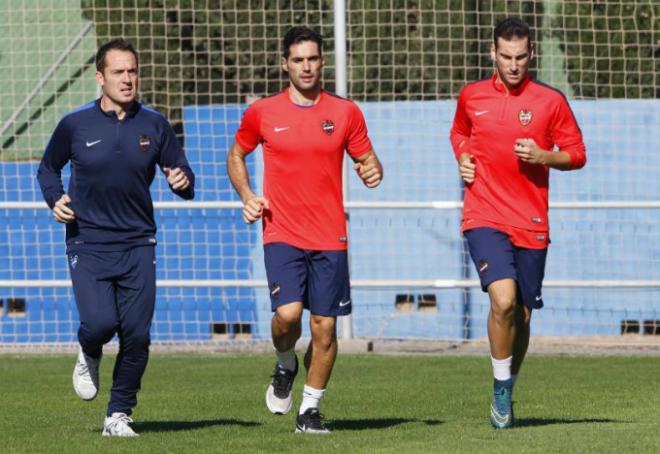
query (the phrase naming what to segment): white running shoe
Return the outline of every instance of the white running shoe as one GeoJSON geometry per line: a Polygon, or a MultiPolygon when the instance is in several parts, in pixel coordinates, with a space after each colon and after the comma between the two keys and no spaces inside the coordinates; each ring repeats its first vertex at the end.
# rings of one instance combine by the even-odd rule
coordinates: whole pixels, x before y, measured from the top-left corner
{"type": "Polygon", "coordinates": [[[133,437],[140,436],[134,432],[130,425],[133,421],[129,416],[124,413],[114,413],[110,416],[105,418],[104,423],[104,428],[101,436],[133,437]]]}
{"type": "Polygon", "coordinates": [[[99,386],[99,369],[101,358],[95,359],[85,355],[81,348],[78,355],[77,361],[74,368],[73,375],[73,386],[77,395],[83,400],[89,401],[94,399],[97,395],[99,386]]]}
{"type": "Polygon", "coordinates": [[[268,387],[266,393],[266,403],[267,407],[271,413],[281,415],[287,414],[291,410],[293,399],[291,390],[295,378],[298,372],[298,361],[296,356],[295,370],[291,371],[283,368],[278,364],[276,364],[271,383],[268,387]]]}

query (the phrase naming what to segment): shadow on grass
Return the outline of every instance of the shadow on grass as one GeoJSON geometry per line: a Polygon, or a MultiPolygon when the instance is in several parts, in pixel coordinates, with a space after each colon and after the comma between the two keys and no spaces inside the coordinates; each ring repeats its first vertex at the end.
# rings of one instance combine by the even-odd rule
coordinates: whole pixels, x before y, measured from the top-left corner
{"type": "Polygon", "coordinates": [[[379,429],[383,429],[407,423],[420,423],[431,426],[439,425],[443,423],[443,421],[432,419],[424,419],[388,418],[377,418],[375,419],[339,419],[328,421],[325,425],[331,430],[356,430],[379,429]]]}
{"type": "Polygon", "coordinates": [[[617,423],[621,421],[604,418],[585,418],[581,419],[559,418],[521,418],[515,420],[514,427],[527,427],[542,426],[560,424],[578,424],[601,423],[617,423]]]}
{"type": "Polygon", "coordinates": [[[216,426],[229,426],[231,425],[245,427],[251,427],[260,426],[261,423],[249,421],[245,421],[234,419],[214,419],[212,420],[186,421],[146,421],[136,422],[132,425],[136,432],[160,432],[183,431],[199,429],[216,426]]]}

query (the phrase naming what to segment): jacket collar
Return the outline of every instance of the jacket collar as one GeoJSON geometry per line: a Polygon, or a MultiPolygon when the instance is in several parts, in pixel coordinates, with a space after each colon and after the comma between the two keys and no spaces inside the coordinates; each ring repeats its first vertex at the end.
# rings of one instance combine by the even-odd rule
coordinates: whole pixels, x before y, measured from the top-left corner
{"type": "MultiPolygon", "coordinates": [[[[135,100],[129,110],[127,110],[125,118],[131,118],[135,116],[141,107],[140,103],[135,100]]],[[[101,113],[107,117],[113,118],[117,118],[116,112],[112,111],[104,111],[101,106],[101,98],[98,98],[95,102],[98,109],[101,113]]]]}
{"type": "Polygon", "coordinates": [[[516,87],[512,89],[508,89],[504,83],[500,80],[499,75],[496,70],[491,79],[494,87],[497,91],[505,94],[506,95],[517,96],[521,94],[525,89],[532,79],[528,72],[522,82],[516,87]]]}

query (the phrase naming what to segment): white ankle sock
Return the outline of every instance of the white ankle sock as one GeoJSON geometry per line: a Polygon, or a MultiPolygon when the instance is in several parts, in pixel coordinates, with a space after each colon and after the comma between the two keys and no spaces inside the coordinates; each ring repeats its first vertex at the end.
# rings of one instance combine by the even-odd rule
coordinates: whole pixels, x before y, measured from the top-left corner
{"type": "Polygon", "coordinates": [[[326,390],[324,389],[316,389],[312,387],[305,384],[303,391],[303,399],[299,410],[299,414],[303,414],[307,409],[312,408],[318,408],[320,401],[324,395],[326,390]]]}
{"type": "Polygon", "coordinates": [[[279,365],[283,368],[290,371],[294,371],[295,369],[296,363],[295,348],[291,348],[289,351],[281,352],[276,350],[277,360],[279,365]]]}
{"type": "Polygon", "coordinates": [[[491,355],[491,360],[493,371],[494,379],[502,381],[507,380],[511,378],[511,373],[512,355],[507,358],[499,360],[494,358],[491,355]]]}

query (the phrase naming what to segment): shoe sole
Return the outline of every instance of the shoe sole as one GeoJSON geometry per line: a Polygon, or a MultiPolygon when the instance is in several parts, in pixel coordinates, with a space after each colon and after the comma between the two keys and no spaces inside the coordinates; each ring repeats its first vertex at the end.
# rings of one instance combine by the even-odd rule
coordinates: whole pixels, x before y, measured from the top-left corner
{"type": "Polygon", "coordinates": [[[331,433],[328,429],[328,431],[319,431],[303,430],[299,429],[301,428],[296,427],[294,433],[299,434],[303,434],[322,435],[327,435],[331,433]]]}
{"type": "Polygon", "coordinates": [[[265,397],[266,405],[268,409],[272,414],[279,415],[283,415],[287,414],[291,411],[293,400],[290,393],[289,398],[288,406],[283,410],[272,406],[269,400],[269,393],[273,393],[271,384],[267,389],[265,397]]]}
{"type": "Polygon", "coordinates": [[[136,433],[132,435],[113,435],[108,432],[104,429],[102,433],[102,436],[105,437],[109,437],[128,438],[137,437],[140,435],[136,433]]]}
{"type": "Polygon", "coordinates": [[[509,424],[501,425],[497,423],[492,419],[491,418],[490,422],[493,428],[496,429],[508,429],[513,427],[513,424],[509,424]]]}

